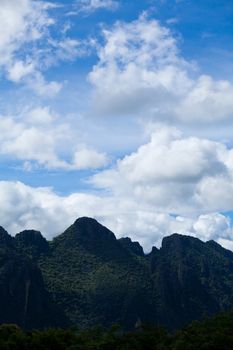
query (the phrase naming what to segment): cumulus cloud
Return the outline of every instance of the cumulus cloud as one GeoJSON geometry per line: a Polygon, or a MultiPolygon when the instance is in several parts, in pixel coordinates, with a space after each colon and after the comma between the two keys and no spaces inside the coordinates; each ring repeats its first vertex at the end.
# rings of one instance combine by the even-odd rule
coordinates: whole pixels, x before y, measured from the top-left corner
{"type": "MultiPolygon", "coordinates": [[[[134,151],[124,156],[108,169],[96,171],[89,181],[94,194],[80,193],[64,196],[56,194],[52,188],[31,187],[19,182],[0,181],[0,223],[12,233],[28,228],[40,229],[49,238],[61,232],[79,216],[92,216],[113,230],[119,237],[127,235],[143,244],[147,251],[154,245],[160,246],[162,237],[173,232],[192,235],[205,240],[214,239],[226,246],[232,247],[232,229],[230,219],[220,213],[231,210],[233,206],[233,149],[220,142],[215,142],[210,139],[184,135],[177,129],[156,124],[149,140],[134,151]]],[[[129,23],[117,22],[110,28],[103,28],[104,44],[96,44],[98,61],[87,77],[94,87],[93,103],[97,114],[142,117],[144,126],[148,119],[184,124],[218,123],[231,120],[233,109],[233,85],[228,81],[216,81],[213,77],[196,73],[195,65],[183,59],[178,49],[178,43],[172,32],[158,22],[143,15],[137,20],[129,23]]],[[[71,61],[87,53],[89,45],[95,45],[95,41],[86,45],[76,39],[63,36],[55,39],[50,36],[49,29],[55,22],[49,15],[50,4],[42,1],[24,0],[0,0],[1,10],[0,19],[3,29],[0,34],[0,69],[4,71],[9,80],[18,84],[24,82],[39,95],[52,97],[60,91],[62,86],[59,82],[45,80],[44,70],[61,60],[71,61]]],[[[49,107],[27,108],[19,115],[1,115],[0,120],[0,157],[20,161],[26,171],[30,171],[38,168],[68,170],[99,169],[107,166],[109,159],[105,153],[84,142],[71,120],[53,113],[49,107]]],[[[103,8],[113,8],[117,2],[109,0],[78,1],[81,11],[88,12],[103,8]]]]}
{"type": "Polygon", "coordinates": [[[143,118],[153,117],[155,120],[188,123],[213,123],[231,119],[233,112],[233,85],[227,80],[218,81],[207,75],[198,75],[195,64],[184,60],[179,52],[177,40],[169,29],[163,26],[157,21],[142,15],[138,20],[131,22],[117,22],[110,28],[103,28],[104,44],[99,46],[98,51],[99,61],[93,68],[89,75],[89,79],[95,88],[93,99],[94,107],[99,114],[112,115],[128,115],[143,116],[143,118]]]}
{"type": "MultiPolygon", "coordinates": [[[[32,227],[41,230],[49,237],[61,232],[79,216],[89,216],[94,217],[117,234],[117,237],[128,236],[140,242],[148,252],[153,245],[159,246],[163,237],[174,232],[191,235],[206,241],[212,239],[231,249],[231,244],[233,232],[230,219],[221,213],[230,210],[233,205],[233,173],[232,150],[221,143],[195,137],[184,137],[177,129],[160,126],[151,136],[151,141],[139,147],[137,151],[118,160],[112,168],[99,172],[90,179],[95,189],[100,188],[104,191],[89,193],[76,193],[66,196],[57,195],[51,188],[33,188],[18,182],[0,182],[0,195],[3,200],[0,205],[0,221],[12,233],[22,229],[32,227]]],[[[75,167],[79,169],[93,167],[105,166],[105,156],[97,154],[93,149],[81,144],[76,150],[76,162],[69,163],[69,167],[75,167]]],[[[50,123],[51,117],[48,110],[43,110],[44,123],[50,123]]],[[[35,110],[32,114],[32,123],[39,123],[39,111],[35,110]]],[[[22,130],[11,127],[12,137],[22,130]]],[[[17,145],[17,150],[25,154],[29,151],[17,145]]],[[[31,146],[35,153],[36,147],[31,146]]]]}
{"type": "Polygon", "coordinates": [[[73,163],[73,167],[80,170],[85,169],[94,169],[101,168],[105,167],[108,163],[107,157],[105,153],[101,153],[91,148],[89,148],[84,145],[80,145],[78,149],[75,151],[73,163]]]}
{"type": "Polygon", "coordinates": [[[47,27],[53,23],[52,19],[47,16],[46,10],[49,6],[48,3],[39,1],[37,2],[29,0],[14,0],[10,1],[4,0],[0,1],[1,8],[0,19],[2,27],[0,38],[0,63],[7,63],[12,60],[15,53],[22,45],[22,44],[37,40],[42,36],[47,27]]]}
{"type": "Polygon", "coordinates": [[[0,205],[2,210],[0,216],[1,225],[6,227],[12,234],[26,228],[34,227],[43,231],[44,231],[48,238],[56,232],[56,230],[58,233],[63,226],[62,222],[63,220],[67,221],[68,212],[68,207],[66,208],[60,203],[63,201],[57,201],[58,197],[48,188],[32,188],[19,182],[8,182],[0,181],[0,190],[2,198],[0,205]],[[48,229],[50,225],[51,229],[48,229]]]}
{"type": "Polygon", "coordinates": [[[61,31],[59,24],[55,21],[58,19],[51,15],[50,11],[58,6],[57,4],[44,1],[26,0],[14,0],[10,1],[4,0],[0,0],[1,11],[0,16],[0,21],[2,28],[0,35],[0,70],[4,73],[6,78],[14,83],[23,83],[40,96],[52,97],[58,93],[61,89],[63,84],[52,80],[47,81],[45,77],[45,72],[51,65],[55,65],[60,61],[69,61],[81,56],[89,54],[89,46],[88,40],[80,41],[76,39],[72,39],[65,33],[60,33],[59,39],[54,39],[52,34],[51,27],[56,27],[61,31]]]}
{"type": "Polygon", "coordinates": [[[230,219],[221,214],[217,213],[213,213],[213,214],[200,215],[196,221],[193,225],[193,230],[201,237],[205,240],[209,240],[211,239],[218,240],[220,235],[222,240],[223,239],[232,239],[233,234],[232,229],[230,223],[230,219]]]}
{"type": "Polygon", "coordinates": [[[0,224],[13,234],[23,230],[33,228],[41,231],[48,240],[64,231],[68,226],[72,224],[77,217],[86,216],[94,217],[113,231],[117,237],[128,236],[142,244],[146,252],[150,252],[152,245],[160,246],[162,238],[166,235],[176,232],[183,234],[188,234],[206,240],[214,239],[225,246],[231,249],[232,236],[233,234],[229,218],[219,213],[211,213],[195,217],[175,217],[171,215],[154,211],[143,210],[139,203],[134,202],[130,199],[119,202],[113,197],[87,194],[83,193],[74,193],[68,196],[60,196],[51,189],[42,187],[34,188],[19,182],[0,181],[0,195],[2,199],[0,203],[0,224]]]}
{"type": "Polygon", "coordinates": [[[232,163],[228,160],[232,158],[232,149],[228,149],[225,145],[221,143],[195,137],[183,137],[175,128],[161,127],[151,135],[151,140],[146,144],[139,147],[137,151],[129,155],[118,161],[116,166],[111,169],[98,173],[92,178],[92,182],[95,186],[106,189],[111,192],[115,196],[121,198],[122,196],[133,198],[138,201],[143,205],[157,211],[179,215],[187,215],[191,213],[200,214],[204,212],[231,210],[233,203],[233,182],[232,163]]]}
{"type": "Polygon", "coordinates": [[[1,147],[0,152],[2,156],[8,155],[14,159],[32,161],[36,161],[39,165],[51,168],[62,167],[66,167],[66,162],[61,160],[57,154],[57,146],[59,142],[67,140],[69,137],[69,131],[66,125],[62,123],[57,125],[50,123],[53,118],[51,111],[47,108],[36,108],[38,109],[25,111],[25,114],[17,117],[13,116],[2,116],[0,119],[0,127],[1,131],[0,142],[1,147]],[[36,122],[41,117],[40,123],[36,122]]]}
{"type": "Polygon", "coordinates": [[[34,66],[33,62],[29,62],[27,63],[20,60],[17,60],[10,66],[8,71],[9,79],[14,82],[19,82],[23,77],[28,75],[32,73],[34,70],[34,66]]]}
{"type": "Polygon", "coordinates": [[[38,108],[26,110],[19,116],[1,116],[0,121],[0,128],[1,132],[0,139],[0,155],[10,157],[15,160],[23,161],[25,170],[31,170],[34,168],[41,167],[49,169],[54,169],[73,170],[103,168],[107,163],[107,158],[106,154],[97,151],[87,146],[82,146],[79,141],[75,132],[69,123],[64,122],[63,118],[55,114],[47,107],[38,107],[38,108]]]}
{"type": "Polygon", "coordinates": [[[1,9],[0,16],[0,21],[2,28],[0,35],[0,67],[5,71],[7,78],[13,82],[18,83],[28,78],[29,77],[29,86],[34,86],[34,90],[40,94],[42,94],[42,88],[46,89],[49,88],[49,92],[53,90],[52,94],[59,92],[58,83],[54,82],[46,83],[45,79],[41,74],[34,49],[36,44],[38,45],[46,36],[48,32],[48,28],[55,22],[48,14],[49,9],[56,6],[44,1],[24,0],[14,0],[10,1],[2,0],[0,2],[1,9]],[[26,50],[21,50],[23,46],[26,50]],[[33,84],[30,83],[33,79],[33,84]]]}
{"type": "Polygon", "coordinates": [[[59,196],[50,188],[45,188],[41,187],[35,188],[26,185],[20,182],[0,181],[0,194],[2,199],[0,203],[0,224],[8,229],[11,234],[26,228],[34,228],[40,230],[49,238],[61,232],[78,217],[83,215],[99,217],[113,213],[114,207],[109,199],[105,199],[94,195],[82,193],[74,193],[68,196],[59,196]],[[96,215],[93,214],[96,210],[96,215]]]}
{"type": "Polygon", "coordinates": [[[192,88],[184,96],[184,97],[180,103],[176,108],[176,113],[179,118],[183,120],[187,119],[187,115],[188,116],[198,122],[216,122],[232,118],[233,114],[233,85],[228,81],[215,81],[211,76],[201,75],[196,81],[192,88]]]}
{"type": "Polygon", "coordinates": [[[129,235],[132,239],[140,242],[146,252],[150,251],[152,246],[160,247],[163,237],[175,233],[192,236],[200,239],[204,241],[214,240],[228,249],[232,249],[233,248],[232,244],[233,232],[231,223],[229,218],[219,213],[213,213],[192,217],[187,217],[179,216],[175,217],[172,215],[157,212],[143,211],[138,210],[127,214],[118,214],[117,218],[111,217],[99,217],[100,221],[105,224],[118,234],[118,237],[129,235]]]}

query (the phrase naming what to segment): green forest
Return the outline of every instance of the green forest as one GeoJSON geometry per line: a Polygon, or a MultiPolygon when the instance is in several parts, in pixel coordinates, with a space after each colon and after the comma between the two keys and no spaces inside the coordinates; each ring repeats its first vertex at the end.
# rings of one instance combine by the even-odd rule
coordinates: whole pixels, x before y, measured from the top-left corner
{"type": "Polygon", "coordinates": [[[233,311],[227,313],[223,313],[211,318],[207,318],[201,321],[196,321],[181,330],[170,333],[163,328],[150,325],[140,325],[138,329],[130,332],[123,332],[117,324],[108,330],[98,327],[88,330],[80,330],[73,328],[68,330],[60,329],[49,329],[41,331],[36,330],[32,331],[24,331],[16,325],[10,324],[5,324],[0,326],[0,350],[27,350],[31,349],[36,350],[198,350],[233,350],[233,311]]]}
{"type": "Polygon", "coordinates": [[[113,233],[92,218],[80,218],[64,232],[49,242],[39,232],[31,230],[24,231],[13,237],[0,227],[0,324],[16,324],[26,330],[34,329],[79,327],[80,330],[91,329],[98,324],[108,330],[113,324],[120,324],[125,331],[131,331],[139,318],[144,323],[163,325],[169,330],[177,330],[195,320],[199,320],[205,315],[212,315],[233,309],[233,253],[213,241],[203,242],[197,238],[176,234],[163,238],[161,249],[153,248],[150,254],[144,254],[142,247],[128,238],[117,239],[113,233]]]}

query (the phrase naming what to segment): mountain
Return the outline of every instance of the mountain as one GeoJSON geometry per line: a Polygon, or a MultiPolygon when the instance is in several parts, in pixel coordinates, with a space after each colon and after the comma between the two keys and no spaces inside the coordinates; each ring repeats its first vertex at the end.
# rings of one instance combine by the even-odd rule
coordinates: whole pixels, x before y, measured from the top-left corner
{"type": "Polygon", "coordinates": [[[22,252],[17,248],[16,239],[13,238],[0,226],[0,311],[0,323],[15,323],[22,327],[27,329],[36,328],[43,328],[51,326],[60,326],[65,325],[65,316],[52,302],[45,288],[41,272],[37,265],[22,252]]]}
{"type": "Polygon", "coordinates": [[[160,250],[154,246],[150,254],[145,255],[140,244],[128,238],[117,239],[113,233],[93,219],[84,217],[77,220],[63,233],[49,242],[37,231],[29,230],[19,233],[13,239],[4,229],[0,229],[0,301],[1,315],[0,322],[13,322],[28,328],[38,327],[75,325],[84,328],[102,325],[107,327],[117,322],[127,329],[133,329],[136,323],[147,322],[164,325],[171,329],[177,329],[195,319],[233,308],[233,253],[223,248],[214,241],[204,242],[192,237],[176,234],[164,238],[160,250]]]}
{"type": "Polygon", "coordinates": [[[112,323],[118,323],[123,324],[128,328],[135,324],[139,316],[144,318],[148,318],[148,311],[153,307],[151,300],[152,281],[150,279],[150,275],[149,270],[145,267],[146,261],[124,248],[111,231],[101,225],[95,220],[88,218],[79,219],[61,235],[52,241],[50,247],[50,255],[39,260],[39,265],[43,274],[47,288],[53,296],[54,302],[61,305],[69,317],[73,324],[77,324],[83,327],[91,327],[97,324],[108,326],[112,323]]]}
{"type": "Polygon", "coordinates": [[[158,319],[159,323],[163,323],[170,328],[174,327],[178,328],[193,320],[199,319],[204,316],[216,313],[220,311],[227,310],[233,307],[233,253],[223,248],[215,242],[209,242],[205,243],[196,238],[175,234],[163,239],[161,250],[152,251],[151,256],[151,268],[152,278],[156,287],[157,300],[159,300],[158,319]]]}
{"type": "Polygon", "coordinates": [[[24,253],[33,260],[38,260],[38,258],[43,254],[47,255],[45,254],[49,253],[49,244],[39,231],[31,230],[26,230],[17,234],[15,237],[16,244],[19,250],[24,253]]]}

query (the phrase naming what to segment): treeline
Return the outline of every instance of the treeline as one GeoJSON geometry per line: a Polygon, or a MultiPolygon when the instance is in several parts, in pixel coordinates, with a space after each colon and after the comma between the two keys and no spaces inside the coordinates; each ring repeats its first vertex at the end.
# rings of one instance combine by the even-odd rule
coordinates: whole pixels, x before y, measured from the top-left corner
{"type": "Polygon", "coordinates": [[[62,329],[50,329],[42,331],[34,330],[36,331],[25,332],[15,325],[0,325],[0,350],[198,350],[233,350],[233,312],[217,315],[216,317],[198,322],[194,322],[187,327],[175,333],[168,333],[165,329],[148,325],[142,325],[138,330],[131,332],[122,332],[118,326],[113,327],[107,331],[100,328],[96,328],[91,330],[82,331],[75,329],[64,330],[62,329]]]}

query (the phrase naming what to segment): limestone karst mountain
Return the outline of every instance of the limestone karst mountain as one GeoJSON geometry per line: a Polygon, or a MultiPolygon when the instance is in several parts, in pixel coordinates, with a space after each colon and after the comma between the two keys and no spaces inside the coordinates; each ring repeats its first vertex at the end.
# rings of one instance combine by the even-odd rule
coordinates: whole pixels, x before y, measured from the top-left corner
{"type": "Polygon", "coordinates": [[[98,325],[109,326],[118,322],[126,329],[132,329],[137,321],[164,325],[171,329],[178,328],[195,319],[233,308],[233,253],[223,248],[212,240],[205,243],[196,238],[175,234],[164,238],[160,249],[153,247],[150,254],[145,255],[141,246],[136,242],[132,242],[129,238],[117,239],[113,233],[93,219],[84,217],[77,220],[66,231],[49,242],[37,231],[30,230],[21,232],[14,237],[9,236],[5,230],[1,228],[0,233],[0,322],[15,323],[26,328],[41,328],[49,326],[61,326],[74,325],[84,328],[98,325]]]}

